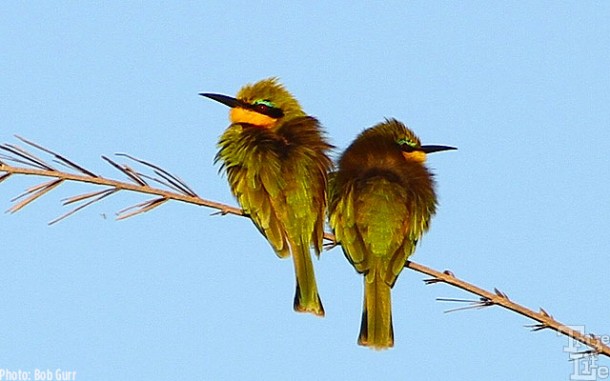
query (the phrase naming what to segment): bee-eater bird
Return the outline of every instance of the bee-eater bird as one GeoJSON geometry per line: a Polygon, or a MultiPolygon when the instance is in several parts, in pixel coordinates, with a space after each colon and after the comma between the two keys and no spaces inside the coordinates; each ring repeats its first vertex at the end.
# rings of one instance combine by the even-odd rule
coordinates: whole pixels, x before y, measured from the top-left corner
{"type": "Polygon", "coordinates": [[[364,275],[364,303],[358,344],[376,349],[386,349],[394,345],[391,305],[391,290],[422,234],[428,230],[430,218],[435,212],[437,200],[435,193],[433,176],[425,166],[426,154],[456,148],[444,146],[422,146],[418,137],[402,123],[394,119],[389,119],[363,131],[340,157],[337,170],[331,179],[329,189],[329,209],[330,225],[347,258],[358,272],[364,275]]]}
{"type": "Polygon", "coordinates": [[[284,258],[292,255],[296,276],[295,311],[312,313],[324,317],[324,310],[318,293],[310,251],[312,245],[318,257],[322,248],[327,202],[327,174],[333,164],[327,154],[331,148],[317,119],[306,114],[296,99],[273,77],[242,87],[235,98],[224,95],[207,93],[200,94],[230,107],[230,125],[221,136],[218,144],[219,150],[214,160],[221,163],[221,170],[225,170],[231,190],[242,208],[269,242],[279,257],[284,258]]]}

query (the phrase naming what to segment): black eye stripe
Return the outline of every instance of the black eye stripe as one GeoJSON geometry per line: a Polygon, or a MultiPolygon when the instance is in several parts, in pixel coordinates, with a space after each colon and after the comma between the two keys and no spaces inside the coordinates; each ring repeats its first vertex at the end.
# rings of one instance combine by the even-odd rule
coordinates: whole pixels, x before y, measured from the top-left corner
{"type": "Polygon", "coordinates": [[[282,110],[278,108],[268,108],[267,112],[267,116],[268,115],[276,119],[280,118],[284,116],[284,114],[282,110]]]}

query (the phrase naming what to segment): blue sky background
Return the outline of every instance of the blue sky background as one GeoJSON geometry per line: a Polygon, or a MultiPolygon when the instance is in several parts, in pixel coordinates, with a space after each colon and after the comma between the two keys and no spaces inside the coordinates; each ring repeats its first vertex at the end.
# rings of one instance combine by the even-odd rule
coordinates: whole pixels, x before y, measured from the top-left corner
{"type": "MultiPolygon", "coordinates": [[[[16,143],[15,133],[52,148],[105,177],[124,178],[98,158],[124,151],[155,163],[180,176],[204,198],[235,204],[213,161],[217,138],[228,124],[226,108],[196,95],[202,91],[234,94],[243,84],[278,75],[307,111],[321,120],[340,151],[362,130],[388,117],[397,117],[415,130],[424,143],[455,145],[460,150],[431,156],[429,164],[437,174],[440,208],[413,260],[440,270],[449,269],[462,278],[488,289],[499,288],[514,300],[533,308],[543,307],[563,323],[586,326],[587,332],[610,336],[608,257],[610,246],[610,5],[605,2],[383,2],[337,2],[325,4],[225,1],[142,4],[138,2],[34,2],[0,4],[0,141],[16,143]]],[[[94,188],[78,184],[65,184],[15,215],[0,214],[0,370],[60,369],[77,371],[77,380],[186,379],[296,379],[568,380],[575,366],[563,348],[569,341],[549,331],[531,333],[523,326],[532,322],[500,308],[443,313],[454,306],[435,301],[436,297],[472,297],[445,285],[424,286],[422,274],[405,270],[393,290],[396,348],[377,353],[356,345],[362,302],[362,281],[337,248],[324,254],[315,266],[327,317],[323,319],[292,312],[294,281],[291,261],[279,261],[249,220],[231,216],[210,216],[211,210],[178,203],[167,204],[147,214],[116,223],[114,212],[147,198],[133,194],[118,194],[50,228],[46,223],[66,211],[58,200],[94,188]]],[[[16,176],[0,185],[0,207],[8,210],[11,198],[40,180],[16,176]]],[[[610,360],[602,357],[596,365],[609,368],[610,360]]]]}

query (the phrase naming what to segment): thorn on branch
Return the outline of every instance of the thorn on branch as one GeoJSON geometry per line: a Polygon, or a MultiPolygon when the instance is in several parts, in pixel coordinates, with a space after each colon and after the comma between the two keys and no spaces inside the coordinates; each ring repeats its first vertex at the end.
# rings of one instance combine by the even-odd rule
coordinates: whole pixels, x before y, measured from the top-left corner
{"type": "Polygon", "coordinates": [[[126,167],[119,164],[107,157],[103,155],[101,157],[115,168],[126,175],[128,178],[136,184],[140,186],[147,186],[147,184],[136,175],[135,175],[126,167]]]}
{"type": "Polygon", "coordinates": [[[443,283],[445,282],[441,279],[435,278],[427,278],[429,279],[425,279],[422,281],[426,284],[424,285],[430,285],[439,283],[443,283]]]}
{"type": "Polygon", "coordinates": [[[156,199],[148,200],[143,202],[129,207],[117,212],[117,220],[121,220],[126,219],[135,215],[147,212],[161,205],[170,200],[164,197],[154,198],[156,199]],[[126,212],[130,210],[133,210],[127,214],[126,212]]]}
{"type": "Polygon", "coordinates": [[[89,198],[97,196],[97,195],[105,193],[109,191],[117,191],[115,187],[110,189],[105,189],[98,191],[81,194],[74,196],[68,198],[62,199],[62,204],[65,206],[85,200],[89,198]]]}
{"type": "Polygon", "coordinates": [[[524,325],[524,327],[528,328],[532,331],[535,332],[550,328],[547,324],[543,323],[538,323],[536,324],[524,325]]]}
{"type": "Polygon", "coordinates": [[[55,179],[48,182],[37,185],[28,189],[23,193],[15,198],[11,200],[13,202],[25,196],[29,195],[29,196],[17,204],[8,209],[7,212],[12,214],[18,211],[27,205],[58,186],[63,182],[63,179],[55,179]]]}
{"type": "Polygon", "coordinates": [[[484,297],[482,297],[477,300],[464,299],[452,298],[437,298],[436,301],[447,302],[464,303],[468,303],[468,306],[456,308],[444,311],[444,313],[449,313],[453,312],[466,310],[471,309],[479,309],[491,306],[496,304],[489,299],[484,297]]]}
{"type": "Polygon", "coordinates": [[[5,160],[9,160],[14,162],[41,169],[51,171],[55,171],[55,169],[43,160],[17,146],[9,144],[1,144],[0,148],[16,156],[2,156],[5,160]]]}
{"type": "MultiPolygon", "coordinates": [[[[427,285],[435,284],[440,283],[447,283],[444,279],[440,278],[427,278],[429,279],[424,279],[423,282],[427,285]]],[[[443,273],[445,275],[452,278],[455,278],[455,276],[453,272],[449,270],[444,270],[443,273]]]]}
{"type": "Polygon", "coordinates": [[[115,188],[110,189],[106,189],[101,191],[93,192],[86,194],[74,196],[70,198],[64,200],[63,205],[68,205],[73,203],[82,201],[92,197],[96,197],[95,198],[77,207],[55,219],[47,224],[52,225],[72,215],[82,209],[92,204],[101,200],[106,197],[119,191],[115,188]]]}
{"type": "Polygon", "coordinates": [[[148,162],[134,157],[130,155],[122,153],[118,153],[115,155],[126,157],[134,161],[153,169],[155,174],[162,177],[167,182],[163,182],[155,178],[156,181],[184,194],[193,197],[199,197],[183,180],[163,169],[158,166],[148,162]]]}
{"type": "Polygon", "coordinates": [[[494,293],[498,296],[507,300],[510,300],[507,295],[503,292],[499,290],[496,288],[494,288],[494,293]]]}
{"type": "Polygon", "coordinates": [[[545,310],[541,307],[540,308],[540,314],[546,317],[551,318],[552,318],[552,315],[551,315],[545,310]]]}
{"type": "Polygon", "coordinates": [[[58,154],[53,151],[17,135],[16,134],[16,138],[17,138],[27,144],[36,148],[53,156],[57,159],[59,163],[76,170],[88,176],[93,177],[98,177],[98,176],[72,161],[58,154]]]}
{"type": "Polygon", "coordinates": [[[573,361],[593,356],[594,357],[598,356],[600,352],[594,349],[589,349],[589,350],[573,352],[569,353],[571,354],[569,361],[573,361]],[[580,357],[577,357],[573,355],[580,355],[580,357]]]}
{"type": "Polygon", "coordinates": [[[5,180],[9,178],[11,175],[11,173],[7,172],[1,175],[0,176],[0,183],[5,180]]]}
{"type": "Polygon", "coordinates": [[[133,176],[138,181],[140,185],[145,186],[149,186],[149,185],[144,179],[142,174],[133,169],[129,166],[125,164],[124,166],[123,164],[123,168],[133,176]]]}

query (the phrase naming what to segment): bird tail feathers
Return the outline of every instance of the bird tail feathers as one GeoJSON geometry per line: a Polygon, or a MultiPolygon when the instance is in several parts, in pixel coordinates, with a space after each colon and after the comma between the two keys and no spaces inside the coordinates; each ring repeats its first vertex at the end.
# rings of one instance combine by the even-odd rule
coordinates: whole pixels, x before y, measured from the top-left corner
{"type": "Polygon", "coordinates": [[[314,271],[309,246],[303,243],[296,245],[292,245],[292,255],[294,263],[296,278],[296,291],[294,299],[294,310],[298,312],[308,312],[318,316],[323,317],[325,313],[318,293],[314,271]]]}
{"type": "Polygon", "coordinates": [[[392,320],[391,299],[391,286],[386,283],[383,278],[377,274],[369,273],[364,278],[364,302],[360,333],[358,341],[359,345],[367,346],[379,350],[393,347],[394,343],[394,336],[392,320]]]}

